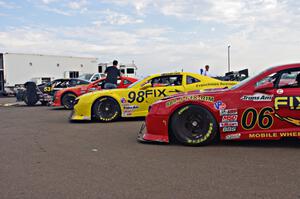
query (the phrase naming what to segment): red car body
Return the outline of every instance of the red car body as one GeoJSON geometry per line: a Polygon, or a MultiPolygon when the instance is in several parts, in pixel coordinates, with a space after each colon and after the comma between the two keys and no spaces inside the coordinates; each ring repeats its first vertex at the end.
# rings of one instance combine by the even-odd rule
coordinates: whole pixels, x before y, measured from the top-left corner
{"type": "MultiPolygon", "coordinates": [[[[223,140],[278,140],[282,138],[289,137],[300,138],[300,64],[291,64],[271,68],[261,73],[256,76],[245,80],[230,89],[201,92],[197,91],[181,94],[166,98],[157,102],[152,105],[146,118],[146,123],[142,128],[138,135],[138,140],[143,141],[155,141],[168,143],[172,137],[183,144],[190,145],[203,145],[211,143],[216,138],[223,140]],[[191,114],[192,110],[197,108],[209,111],[206,115],[211,115],[213,119],[202,133],[198,133],[198,137],[193,137],[197,130],[191,130],[191,135],[186,134],[182,137],[177,129],[181,129],[184,132],[188,132],[189,124],[194,125],[193,127],[205,124],[199,124],[199,118],[197,119],[176,124],[172,121],[173,117],[180,118],[181,113],[183,118],[185,114],[191,114]],[[212,139],[212,128],[217,131],[212,139]],[[173,133],[173,129],[176,130],[177,134],[173,133]]],[[[201,132],[200,126],[198,131],[201,132]]]]}
{"type": "MultiPolygon", "coordinates": [[[[52,106],[56,107],[61,106],[63,106],[62,101],[63,98],[66,94],[73,95],[75,98],[86,93],[102,89],[102,84],[104,83],[105,79],[106,78],[103,78],[86,85],[82,85],[74,87],[67,88],[59,91],[55,93],[53,101],[52,106]]],[[[118,84],[118,88],[126,88],[132,84],[133,83],[137,81],[137,79],[136,78],[126,77],[122,77],[118,80],[120,81],[118,84]]]]}

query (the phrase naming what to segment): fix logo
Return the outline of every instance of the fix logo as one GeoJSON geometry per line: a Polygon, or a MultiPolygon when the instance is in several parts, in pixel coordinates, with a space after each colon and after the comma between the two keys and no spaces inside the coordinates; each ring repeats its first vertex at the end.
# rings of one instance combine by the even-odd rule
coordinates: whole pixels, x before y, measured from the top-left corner
{"type": "Polygon", "coordinates": [[[156,89],[152,90],[140,91],[136,92],[132,91],[128,93],[128,102],[131,103],[135,102],[136,100],[139,103],[141,103],[147,98],[151,96],[155,98],[158,97],[158,98],[162,98],[167,96],[166,91],[166,89],[156,89]]]}
{"type": "MultiPolygon", "coordinates": [[[[299,118],[295,118],[288,116],[281,116],[279,112],[280,108],[288,107],[291,111],[295,111],[300,110],[300,96],[287,96],[283,97],[277,97],[275,98],[274,107],[276,112],[275,115],[278,118],[283,121],[285,121],[292,124],[296,126],[300,126],[300,120],[299,118]]],[[[297,115],[299,115],[298,113],[297,115]]]]}
{"type": "Polygon", "coordinates": [[[224,103],[220,100],[218,100],[218,101],[214,103],[214,106],[216,110],[221,110],[226,109],[226,104],[224,103]]]}
{"type": "Polygon", "coordinates": [[[273,95],[257,94],[253,94],[255,95],[245,95],[241,97],[241,100],[246,101],[272,101],[273,97],[273,95]]]}
{"type": "Polygon", "coordinates": [[[275,102],[274,104],[275,110],[279,110],[281,106],[282,107],[289,107],[290,110],[300,110],[300,96],[288,96],[290,97],[284,96],[286,97],[277,97],[275,98],[275,102]]]}

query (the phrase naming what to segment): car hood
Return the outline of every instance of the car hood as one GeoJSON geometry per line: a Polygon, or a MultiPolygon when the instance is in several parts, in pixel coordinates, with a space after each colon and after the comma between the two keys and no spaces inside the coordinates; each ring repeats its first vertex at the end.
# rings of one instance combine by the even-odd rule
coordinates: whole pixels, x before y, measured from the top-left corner
{"type": "Polygon", "coordinates": [[[208,89],[203,91],[197,90],[185,92],[180,93],[169,96],[166,97],[162,99],[162,101],[172,99],[181,97],[185,96],[198,95],[198,94],[205,95],[207,94],[212,95],[223,93],[228,91],[229,89],[225,88],[227,89],[221,88],[217,88],[213,89],[208,89]]]}
{"type": "Polygon", "coordinates": [[[122,89],[117,89],[101,90],[93,91],[85,94],[78,97],[78,99],[86,97],[91,97],[96,95],[100,97],[101,96],[105,95],[109,95],[123,91],[123,93],[125,89],[124,88],[122,89]]]}

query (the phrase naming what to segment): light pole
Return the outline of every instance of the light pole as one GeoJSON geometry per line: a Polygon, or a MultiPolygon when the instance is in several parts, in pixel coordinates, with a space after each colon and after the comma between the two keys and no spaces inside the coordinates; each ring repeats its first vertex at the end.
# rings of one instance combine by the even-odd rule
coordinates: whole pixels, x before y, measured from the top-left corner
{"type": "Polygon", "coordinates": [[[232,46],[228,45],[228,72],[230,72],[230,47],[232,46]]]}

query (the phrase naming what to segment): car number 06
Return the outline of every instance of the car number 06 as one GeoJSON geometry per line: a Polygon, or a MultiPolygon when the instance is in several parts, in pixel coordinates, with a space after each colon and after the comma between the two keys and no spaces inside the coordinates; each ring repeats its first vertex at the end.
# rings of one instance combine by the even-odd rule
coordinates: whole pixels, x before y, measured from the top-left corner
{"type": "Polygon", "coordinates": [[[252,108],[245,110],[242,116],[242,121],[241,119],[242,127],[246,130],[250,130],[254,128],[257,123],[258,123],[259,128],[264,129],[269,129],[273,124],[274,119],[271,114],[275,112],[274,111],[273,108],[269,107],[265,107],[267,108],[260,109],[262,110],[258,113],[256,109],[252,108]]]}

